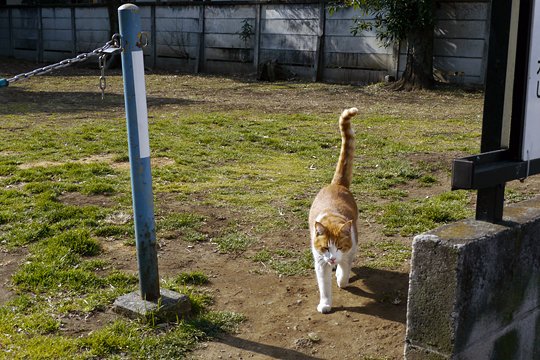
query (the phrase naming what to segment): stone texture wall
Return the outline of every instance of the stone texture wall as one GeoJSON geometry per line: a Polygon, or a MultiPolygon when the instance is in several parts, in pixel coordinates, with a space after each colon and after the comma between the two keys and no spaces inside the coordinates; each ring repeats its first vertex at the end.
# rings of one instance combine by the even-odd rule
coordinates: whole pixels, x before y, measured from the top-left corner
{"type": "Polygon", "coordinates": [[[471,220],[466,220],[448,225],[416,237],[413,244],[413,255],[410,277],[405,356],[408,360],[425,359],[501,359],[522,360],[540,359],[540,199],[535,199],[505,208],[505,216],[502,224],[493,224],[471,220]]]}

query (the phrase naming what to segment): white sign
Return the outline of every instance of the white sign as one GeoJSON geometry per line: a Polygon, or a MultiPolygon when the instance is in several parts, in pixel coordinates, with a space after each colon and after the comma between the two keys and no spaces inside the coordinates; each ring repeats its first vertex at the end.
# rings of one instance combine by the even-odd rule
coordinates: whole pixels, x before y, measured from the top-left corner
{"type": "Polygon", "coordinates": [[[144,65],[143,50],[132,51],[133,74],[136,106],[138,130],[139,152],[141,159],[150,157],[149,137],[146,93],[144,75],[144,65]]]}
{"type": "Polygon", "coordinates": [[[522,156],[522,161],[527,161],[540,158],[540,1],[534,1],[531,28],[529,59],[525,104],[524,125],[522,156]]]}

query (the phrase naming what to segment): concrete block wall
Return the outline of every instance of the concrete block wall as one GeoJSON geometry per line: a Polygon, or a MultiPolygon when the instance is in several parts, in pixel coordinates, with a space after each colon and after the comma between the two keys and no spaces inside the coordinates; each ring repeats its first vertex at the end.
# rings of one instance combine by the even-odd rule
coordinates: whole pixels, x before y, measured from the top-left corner
{"type": "MultiPolygon", "coordinates": [[[[436,3],[435,15],[436,19],[434,38],[434,66],[435,74],[439,80],[451,83],[466,84],[484,84],[489,31],[490,0],[465,1],[441,0],[436,3]]],[[[400,74],[405,70],[407,50],[406,44],[402,43],[400,48],[399,69],[400,74]]]]}
{"type": "Polygon", "coordinates": [[[410,275],[405,358],[409,360],[446,359],[474,360],[483,359],[518,360],[540,360],[540,198],[504,208],[505,215],[503,224],[493,224],[471,220],[466,220],[448,225],[416,237],[413,244],[413,255],[410,275]]]}
{"type": "MultiPolygon", "coordinates": [[[[153,67],[185,72],[208,72],[226,74],[255,74],[259,64],[273,59],[299,78],[348,83],[368,83],[382,81],[386,75],[398,75],[403,71],[406,61],[406,46],[383,47],[373,32],[361,32],[355,37],[350,31],[355,19],[373,20],[372,16],[350,8],[331,12],[327,2],[304,0],[300,2],[200,2],[139,2],[143,29],[149,35],[149,46],[144,49],[146,64],[153,67]],[[242,38],[241,34],[248,28],[250,36],[242,38]]],[[[0,55],[41,62],[55,62],[81,52],[91,51],[110,39],[110,33],[107,8],[102,5],[90,6],[48,6],[40,7],[18,6],[0,7],[0,55]]],[[[438,2],[437,21],[434,46],[436,70],[450,81],[466,83],[483,83],[485,52],[487,40],[489,0],[443,0],[438,2]]]]}

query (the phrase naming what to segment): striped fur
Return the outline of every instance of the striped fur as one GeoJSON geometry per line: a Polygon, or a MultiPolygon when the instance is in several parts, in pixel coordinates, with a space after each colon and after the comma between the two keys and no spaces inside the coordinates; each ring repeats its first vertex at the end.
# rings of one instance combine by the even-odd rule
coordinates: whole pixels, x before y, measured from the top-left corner
{"type": "Polygon", "coordinates": [[[343,111],[339,120],[340,129],[342,141],[340,153],[333,179],[331,183],[349,188],[352,181],[353,159],[354,158],[355,142],[354,131],[351,125],[351,118],[358,113],[358,108],[352,108],[343,111]]]}

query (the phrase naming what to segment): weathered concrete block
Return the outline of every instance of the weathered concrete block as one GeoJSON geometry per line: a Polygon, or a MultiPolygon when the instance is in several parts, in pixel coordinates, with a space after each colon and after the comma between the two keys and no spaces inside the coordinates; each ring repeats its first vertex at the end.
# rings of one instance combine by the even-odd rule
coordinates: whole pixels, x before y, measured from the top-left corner
{"type": "Polygon", "coordinates": [[[433,349],[429,350],[411,345],[406,347],[405,359],[410,360],[446,360],[449,358],[442,354],[433,351],[433,349]]]}
{"type": "Polygon", "coordinates": [[[540,198],[505,208],[504,224],[493,224],[471,220],[467,220],[447,225],[416,237],[413,243],[413,252],[409,286],[405,356],[408,360],[433,359],[458,359],[462,360],[493,359],[540,359],[540,198]]]}
{"type": "Polygon", "coordinates": [[[174,321],[188,314],[191,310],[191,304],[188,296],[165,289],[160,289],[161,296],[158,302],[152,302],[141,299],[140,292],[133,292],[123,295],[116,299],[113,305],[113,310],[118,313],[133,319],[139,319],[145,321],[165,322],[174,321]]]}

